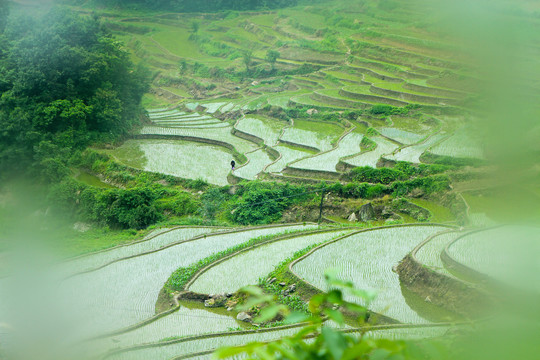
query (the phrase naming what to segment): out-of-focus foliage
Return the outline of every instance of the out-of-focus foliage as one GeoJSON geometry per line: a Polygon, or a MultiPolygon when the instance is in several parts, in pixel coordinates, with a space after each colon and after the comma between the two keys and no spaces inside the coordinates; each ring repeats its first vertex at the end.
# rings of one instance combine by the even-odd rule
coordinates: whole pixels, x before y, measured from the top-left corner
{"type": "MultiPolygon", "coordinates": [[[[278,304],[274,296],[266,294],[258,287],[247,287],[242,290],[250,296],[245,303],[238,308],[242,311],[249,311],[258,313],[258,317],[253,320],[257,322],[264,322],[274,319],[279,315],[286,316],[285,323],[291,323],[305,322],[305,326],[299,328],[295,334],[272,342],[254,342],[244,346],[219,349],[216,354],[218,358],[227,358],[241,354],[247,354],[248,358],[265,359],[326,359],[330,360],[347,359],[409,359],[432,358],[443,359],[447,358],[447,348],[430,343],[418,344],[410,342],[381,339],[371,339],[366,337],[346,334],[333,327],[323,325],[327,319],[342,327],[345,323],[344,309],[349,315],[354,313],[360,325],[365,325],[366,308],[355,303],[345,301],[343,292],[348,291],[361,301],[367,304],[374,298],[375,294],[354,288],[352,283],[339,280],[335,271],[329,271],[324,275],[330,288],[334,289],[326,293],[320,293],[312,297],[308,304],[310,315],[299,312],[290,312],[286,306],[278,304]],[[309,338],[314,341],[306,342],[309,338]]],[[[367,332],[370,326],[365,326],[367,332]]]]}
{"type": "MultiPolygon", "coordinates": [[[[16,170],[44,177],[50,181],[56,181],[66,174],[65,161],[73,151],[84,147],[91,141],[106,138],[110,139],[128,132],[137,121],[141,112],[140,103],[141,97],[147,90],[148,83],[144,69],[134,67],[121,45],[103,29],[97,18],[83,17],[63,9],[54,9],[40,19],[25,17],[9,18],[4,32],[0,38],[0,131],[0,173],[16,170]]],[[[0,24],[4,13],[4,7],[0,5],[0,24]]]]}

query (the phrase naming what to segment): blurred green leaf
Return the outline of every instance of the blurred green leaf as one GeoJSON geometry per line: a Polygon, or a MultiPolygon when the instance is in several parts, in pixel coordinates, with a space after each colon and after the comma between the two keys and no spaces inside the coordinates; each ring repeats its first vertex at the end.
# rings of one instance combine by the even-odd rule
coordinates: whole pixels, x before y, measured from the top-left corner
{"type": "Polygon", "coordinates": [[[258,305],[259,305],[271,302],[274,300],[273,296],[269,295],[264,295],[266,296],[248,298],[248,299],[245,303],[238,306],[236,308],[242,311],[246,311],[258,305]]]}
{"type": "Polygon", "coordinates": [[[239,291],[240,293],[244,293],[253,296],[261,296],[264,294],[262,290],[259,287],[250,285],[251,286],[246,286],[241,288],[239,291]]]}
{"type": "Polygon", "coordinates": [[[287,324],[291,324],[303,322],[309,320],[310,318],[309,316],[303,313],[299,312],[292,312],[286,317],[285,322],[287,324]]]}
{"type": "Polygon", "coordinates": [[[259,316],[254,320],[257,322],[265,322],[274,319],[280,312],[284,312],[288,310],[284,305],[283,305],[272,304],[260,310],[259,316]]]}
{"type": "Polygon", "coordinates": [[[332,304],[336,304],[341,305],[343,302],[343,296],[341,291],[339,290],[331,290],[327,295],[327,301],[332,304]]]}
{"type": "Polygon", "coordinates": [[[323,338],[324,344],[331,355],[333,359],[337,360],[342,358],[344,352],[347,347],[347,342],[343,334],[338,332],[331,328],[327,327],[323,327],[321,334],[323,338]]]}
{"type": "Polygon", "coordinates": [[[351,291],[352,294],[362,299],[363,299],[368,303],[372,302],[375,298],[376,296],[376,292],[368,290],[364,290],[352,288],[351,291]]]}
{"type": "Polygon", "coordinates": [[[342,325],[344,324],[344,317],[342,313],[340,311],[332,309],[325,309],[324,312],[329,318],[330,319],[337,323],[337,324],[342,325]]]}
{"type": "Polygon", "coordinates": [[[312,314],[318,314],[320,311],[320,306],[324,303],[325,299],[325,294],[317,294],[312,297],[309,303],[309,309],[312,314]]]}

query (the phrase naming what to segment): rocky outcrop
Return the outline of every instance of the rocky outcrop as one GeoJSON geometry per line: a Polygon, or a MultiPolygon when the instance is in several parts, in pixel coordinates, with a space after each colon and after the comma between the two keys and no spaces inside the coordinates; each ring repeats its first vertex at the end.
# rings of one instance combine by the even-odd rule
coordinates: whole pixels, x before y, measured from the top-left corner
{"type": "Polygon", "coordinates": [[[237,315],[236,319],[241,321],[248,322],[252,323],[252,317],[246,312],[241,312],[237,315]]]}
{"type": "Polygon", "coordinates": [[[368,221],[373,220],[376,218],[376,214],[372,204],[371,203],[367,203],[367,204],[362,205],[359,211],[359,216],[361,221],[368,221]]]}
{"type": "Polygon", "coordinates": [[[392,202],[392,207],[394,210],[408,215],[419,221],[427,221],[432,215],[430,211],[424,208],[410,202],[404,199],[397,199],[392,202]]]}

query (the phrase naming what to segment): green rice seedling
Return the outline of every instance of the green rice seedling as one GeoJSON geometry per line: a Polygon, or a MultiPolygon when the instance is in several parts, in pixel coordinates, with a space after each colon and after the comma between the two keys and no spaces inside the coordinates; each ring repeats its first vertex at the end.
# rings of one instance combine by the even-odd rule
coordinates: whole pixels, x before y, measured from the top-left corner
{"type": "Polygon", "coordinates": [[[414,145],[405,147],[397,150],[394,154],[384,155],[384,158],[395,161],[405,161],[413,163],[420,163],[420,158],[425,151],[436,143],[444,138],[444,135],[433,135],[425,141],[421,143],[414,145]]]}
{"type": "Polygon", "coordinates": [[[429,149],[430,152],[436,155],[447,156],[462,158],[472,158],[483,159],[484,155],[482,147],[478,139],[474,137],[471,133],[473,130],[469,127],[464,127],[456,131],[451,137],[450,137],[429,149]]]}
{"type": "Polygon", "coordinates": [[[147,109],[147,112],[150,114],[162,113],[168,111],[168,109],[166,108],[156,108],[152,109],[147,109]]]}
{"type": "Polygon", "coordinates": [[[377,130],[383,135],[396,141],[406,145],[414,144],[420,141],[425,136],[403,130],[395,128],[390,128],[385,127],[377,130]]]}
{"type": "Polygon", "coordinates": [[[191,286],[189,290],[200,293],[219,293],[234,292],[244,286],[257,284],[258,279],[267,274],[279,263],[290,256],[297,251],[311,244],[316,244],[334,238],[338,235],[346,233],[346,231],[336,230],[335,232],[331,232],[293,237],[258,247],[252,250],[237,255],[217,265],[201,275],[191,286]],[[239,272],[243,276],[238,276],[239,272]]]}
{"type": "Polygon", "coordinates": [[[339,136],[342,131],[342,129],[337,126],[330,124],[326,124],[315,122],[308,122],[296,121],[294,127],[288,128],[285,129],[281,138],[286,141],[296,144],[314,147],[322,151],[332,150],[332,142],[339,136]]]}
{"type": "Polygon", "coordinates": [[[135,360],[145,360],[149,359],[158,360],[170,360],[176,357],[193,353],[212,350],[225,346],[230,346],[241,345],[256,341],[267,341],[276,340],[280,338],[294,334],[299,329],[293,328],[292,329],[278,330],[262,332],[258,332],[244,335],[227,335],[217,336],[166,345],[122,353],[106,358],[112,360],[122,360],[126,359],[135,360]]]}
{"type": "Polygon", "coordinates": [[[392,153],[396,149],[398,148],[398,145],[382,137],[378,136],[374,136],[369,139],[373,140],[378,146],[373,150],[365,152],[351,158],[345,159],[344,162],[358,167],[361,166],[366,166],[377,167],[377,163],[381,157],[381,156],[392,153]]]}
{"type": "Polygon", "coordinates": [[[81,338],[119,329],[132,325],[149,318],[154,315],[156,301],[163,285],[170,275],[180,266],[187,266],[211,255],[263,235],[268,235],[303,229],[301,225],[262,228],[226,233],[209,234],[195,240],[181,243],[150,253],[116,262],[98,270],[76,276],[64,281],[59,291],[61,303],[69,314],[73,313],[73,320],[80,324],[77,331],[73,331],[73,338],[81,338]]]}
{"type": "Polygon", "coordinates": [[[223,113],[230,111],[234,108],[235,104],[233,103],[229,103],[220,108],[220,112],[223,113]]]}
{"type": "Polygon", "coordinates": [[[151,120],[164,119],[171,117],[176,117],[185,115],[186,113],[182,111],[176,110],[178,109],[174,109],[172,110],[168,110],[160,112],[153,112],[149,113],[149,116],[151,120]]]}
{"type": "Polygon", "coordinates": [[[230,167],[230,163],[232,156],[230,151],[219,146],[207,144],[183,141],[171,140],[131,140],[121,145],[123,146],[112,152],[119,160],[127,165],[131,165],[148,171],[157,172],[176,176],[184,178],[190,178],[194,179],[201,178],[210,183],[218,185],[224,185],[228,184],[227,177],[230,167]],[[134,148],[135,151],[122,152],[124,148],[134,148]]]}
{"type": "Polygon", "coordinates": [[[370,305],[370,310],[383,314],[400,321],[408,323],[423,323],[427,322],[408,306],[402,294],[398,275],[391,270],[401,259],[426,237],[445,229],[444,227],[427,225],[420,226],[391,227],[362,232],[318,249],[309,256],[296,264],[293,269],[300,277],[323,290],[326,290],[326,282],[323,275],[326,269],[332,268],[339,269],[341,279],[354,282],[355,288],[375,291],[378,295],[370,305]]]}
{"type": "Polygon", "coordinates": [[[246,165],[239,168],[234,171],[234,175],[244,179],[254,180],[259,173],[269,164],[272,162],[272,161],[268,155],[264,150],[260,149],[246,155],[250,161],[246,165]]]}
{"type": "Polygon", "coordinates": [[[219,103],[210,103],[202,105],[203,106],[206,108],[206,112],[208,113],[212,113],[212,114],[218,111],[220,107],[221,107],[227,103],[221,102],[217,102],[219,103]]]}
{"type": "Polygon", "coordinates": [[[277,142],[283,128],[286,124],[285,122],[277,121],[264,118],[259,118],[247,117],[240,120],[235,127],[239,130],[256,136],[264,140],[267,146],[274,146],[277,142]]]}
{"type": "Polygon", "coordinates": [[[151,126],[146,126],[141,129],[141,134],[170,135],[186,136],[204,138],[228,143],[235,147],[235,149],[241,153],[245,153],[256,149],[257,146],[251,142],[232,135],[230,131],[231,127],[218,128],[214,129],[202,129],[180,128],[167,128],[151,126]]]}
{"type": "Polygon", "coordinates": [[[197,103],[189,103],[185,104],[185,107],[190,110],[193,111],[199,106],[199,103],[195,102],[197,103]]]}
{"type": "Polygon", "coordinates": [[[329,171],[334,172],[336,171],[336,166],[341,158],[359,153],[361,151],[360,146],[363,136],[363,135],[352,132],[345,136],[334,150],[298,161],[291,165],[292,167],[313,170],[329,171]]]}
{"type": "Polygon", "coordinates": [[[454,276],[445,268],[441,258],[441,254],[444,249],[449,243],[457,238],[461,234],[458,232],[443,232],[435,236],[418,249],[415,256],[418,261],[424,265],[435,271],[443,274],[447,276],[454,276]]]}
{"type": "Polygon", "coordinates": [[[441,223],[451,222],[456,220],[455,215],[448,208],[438,204],[436,202],[420,198],[415,198],[413,199],[409,199],[410,202],[417,205],[422,207],[428,210],[432,215],[429,220],[430,222],[441,223]]]}
{"type": "Polygon", "coordinates": [[[536,280],[539,266],[538,259],[540,252],[540,231],[537,227],[512,225],[501,226],[467,234],[453,242],[447,248],[447,254],[455,261],[491,279],[522,290],[536,293],[540,291],[540,283],[536,280]]]}
{"type": "Polygon", "coordinates": [[[101,353],[119,347],[123,348],[146,343],[152,343],[162,341],[167,338],[180,338],[208,333],[209,331],[216,332],[224,332],[231,328],[235,328],[242,324],[231,316],[208,311],[203,309],[193,308],[182,306],[179,310],[142,327],[123,334],[114,336],[115,341],[112,345],[109,337],[95,342],[91,345],[100,349],[101,353]]]}
{"type": "Polygon", "coordinates": [[[208,227],[187,227],[170,231],[167,229],[159,230],[148,235],[145,240],[129,245],[114,248],[91,255],[86,256],[64,263],[61,267],[67,269],[71,272],[84,271],[102,266],[114,261],[131,256],[136,255],[155,250],[175,242],[186,240],[199,235],[220,230],[219,229],[208,227]]]}
{"type": "Polygon", "coordinates": [[[266,168],[266,172],[276,173],[280,173],[287,165],[287,164],[310,155],[311,153],[307,151],[298,149],[283,145],[279,145],[273,148],[281,153],[281,158],[271,165],[266,168]]]}

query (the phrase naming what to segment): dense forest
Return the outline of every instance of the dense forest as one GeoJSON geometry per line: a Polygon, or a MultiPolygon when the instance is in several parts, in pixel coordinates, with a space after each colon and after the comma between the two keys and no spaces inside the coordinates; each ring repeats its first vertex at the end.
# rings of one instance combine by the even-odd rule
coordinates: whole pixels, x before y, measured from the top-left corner
{"type": "MultiPolygon", "coordinates": [[[[185,12],[210,12],[226,10],[244,10],[267,9],[273,9],[296,5],[298,0],[200,0],[196,1],[188,0],[161,0],[157,1],[147,0],[94,0],[94,3],[99,6],[133,8],[143,8],[185,12]]],[[[69,1],[74,4],[78,4],[82,1],[69,1]]]]}
{"type": "Polygon", "coordinates": [[[123,48],[101,25],[97,18],[78,16],[67,10],[56,9],[39,19],[21,16],[9,18],[3,1],[0,24],[8,23],[0,37],[0,91],[3,95],[0,102],[0,174],[6,174],[8,170],[29,173],[55,181],[67,172],[66,161],[75,153],[90,143],[104,138],[111,139],[126,133],[138,120],[141,113],[140,100],[149,87],[145,69],[134,67],[123,48]]]}

